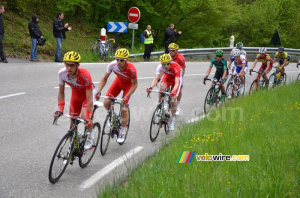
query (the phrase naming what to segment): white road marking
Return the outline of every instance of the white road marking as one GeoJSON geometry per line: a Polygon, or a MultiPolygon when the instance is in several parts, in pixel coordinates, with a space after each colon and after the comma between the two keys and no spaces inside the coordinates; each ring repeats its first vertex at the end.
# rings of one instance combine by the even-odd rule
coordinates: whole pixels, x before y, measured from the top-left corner
{"type": "Polygon", "coordinates": [[[112,162],[85,181],[80,185],[80,187],[83,191],[84,190],[91,187],[92,186],[98,181],[115,169],[118,166],[122,164],[127,160],[131,158],[134,154],[136,154],[142,150],[144,148],[141,146],[139,146],[131,150],[122,156],[112,162]]]}
{"type": "Polygon", "coordinates": [[[18,93],[4,96],[0,96],[0,99],[11,97],[25,94],[25,92],[20,92],[22,93],[18,93]]]}
{"type": "Polygon", "coordinates": [[[200,116],[189,120],[188,119],[187,123],[191,123],[204,119],[207,115],[208,114],[204,114],[200,116]]]}

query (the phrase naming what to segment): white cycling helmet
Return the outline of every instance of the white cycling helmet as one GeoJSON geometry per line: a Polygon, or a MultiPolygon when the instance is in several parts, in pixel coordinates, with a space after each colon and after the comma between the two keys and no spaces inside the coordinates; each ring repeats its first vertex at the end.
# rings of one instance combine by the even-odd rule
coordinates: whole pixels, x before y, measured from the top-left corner
{"type": "Polygon", "coordinates": [[[238,49],[233,49],[232,51],[232,55],[236,57],[236,56],[240,56],[241,55],[241,51],[238,49]],[[234,51],[233,52],[233,50],[234,50],[234,51]]]}
{"type": "Polygon", "coordinates": [[[266,47],[263,47],[259,49],[259,53],[261,54],[265,54],[267,51],[266,47]]]}

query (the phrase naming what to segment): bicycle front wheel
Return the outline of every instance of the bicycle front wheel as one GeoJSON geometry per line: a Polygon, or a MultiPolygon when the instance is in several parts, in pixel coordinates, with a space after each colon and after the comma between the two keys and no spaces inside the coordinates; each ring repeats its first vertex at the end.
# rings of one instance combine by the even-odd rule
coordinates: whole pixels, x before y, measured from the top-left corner
{"type": "Polygon", "coordinates": [[[250,95],[253,91],[257,90],[258,86],[258,83],[256,78],[252,83],[249,90],[249,93],[250,95]]]}
{"type": "Polygon", "coordinates": [[[72,156],[72,152],[70,151],[73,151],[74,144],[71,144],[70,139],[72,138],[72,134],[71,133],[67,133],[61,140],[58,145],[55,151],[51,161],[49,172],[49,181],[53,184],[57,182],[63,174],[70,161],[72,156]]]}
{"type": "Polygon", "coordinates": [[[282,83],[286,83],[287,76],[286,73],[284,73],[280,80],[281,82],[282,83]]]}
{"type": "Polygon", "coordinates": [[[277,79],[274,79],[278,77],[274,74],[274,73],[269,77],[269,88],[273,88],[277,85],[276,84],[277,79]]]}
{"type": "Polygon", "coordinates": [[[161,119],[162,112],[161,109],[162,107],[159,105],[158,105],[155,110],[152,117],[150,127],[150,140],[153,142],[157,139],[159,132],[162,126],[161,119]]]}
{"type": "Polygon", "coordinates": [[[204,111],[206,115],[209,111],[210,111],[214,104],[214,103],[213,99],[214,101],[213,94],[214,94],[213,91],[214,91],[213,88],[210,88],[208,92],[207,93],[204,103],[204,111]]]}
{"type": "MultiPolygon", "coordinates": [[[[94,142],[93,146],[89,149],[84,151],[83,152],[82,156],[79,159],[79,165],[81,168],[85,168],[90,162],[94,155],[98,145],[99,144],[100,136],[101,127],[99,123],[98,122],[94,122],[96,123],[93,123],[94,138],[94,142]]],[[[86,142],[85,140],[84,142],[86,142]]]]}
{"type": "Polygon", "coordinates": [[[104,156],[108,148],[110,140],[112,129],[111,127],[112,127],[110,123],[110,115],[107,115],[104,123],[101,136],[100,151],[102,156],[104,156]]]}

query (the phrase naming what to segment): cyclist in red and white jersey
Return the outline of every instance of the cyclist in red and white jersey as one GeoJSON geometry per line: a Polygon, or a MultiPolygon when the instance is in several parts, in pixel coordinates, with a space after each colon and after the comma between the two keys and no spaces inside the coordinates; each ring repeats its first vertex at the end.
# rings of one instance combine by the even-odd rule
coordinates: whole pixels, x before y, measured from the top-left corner
{"type": "MultiPolygon", "coordinates": [[[[173,85],[170,96],[171,96],[172,100],[171,101],[171,113],[172,111],[171,121],[170,125],[169,130],[174,130],[175,127],[176,117],[177,102],[176,101],[180,91],[182,79],[182,70],[179,64],[175,62],[173,62],[171,56],[168,54],[164,54],[160,57],[160,61],[161,63],[157,68],[155,77],[152,82],[149,88],[145,89],[149,94],[153,88],[154,87],[155,87],[159,79],[164,75],[164,76],[160,84],[160,91],[165,91],[169,86],[173,85]]],[[[159,94],[159,102],[161,98],[161,94],[159,94]]]]}
{"type": "Polygon", "coordinates": [[[80,64],[81,56],[77,53],[72,51],[68,52],[64,55],[64,59],[65,68],[61,69],[58,74],[59,78],[59,82],[58,103],[59,110],[54,113],[54,117],[58,117],[62,115],[64,111],[65,101],[65,83],[71,87],[72,92],[70,104],[69,114],[73,117],[79,117],[81,112],[81,117],[85,119],[89,123],[85,124],[88,128],[89,134],[86,142],[84,148],[87,150],[93,146],[94,142],[94,133],[91,119],[93,104],[93,86],[91,76],[87,70],[83,68],[79,68],[80,64]]]}
{"type": "Polygon", "coordinates": [[[171,56],[173,61],[177,63],[181,66],[182,70],[182,82],[179,95],[178,94],[177,101],[177,106],[176,115],[179,115],[180,109],[179,107],[182,95],[183,81],[183,77],[185,73],[185,69],[186,67],[185,63],[185,59],[183,55],[178,53],[179,46],[175,43],[172,43],[168,45],[169,53],[171,56]]]}
{"type": "MultiPolygon", "coordinates": [[[[108,66],[106,72],[102,78],[99,83],[98,91],[95,98],[99,99],[102,90],[106,84],[109,77],[113,71],[117,76],[108,90],[105,96],[112,97],[117,97],[123,90],[123,101],[125,104],[124,108],[122,108],[122,112],[121,127],[117,141],[119,143],[123,143],[125,140],[125,136],[127,128],[126,126],[129,120],[128,109],[132,96],[138,85],[137,80],[137,74],[135,66],[130,62],[128,62],[129,55],[129,51],[124,48],[117,50],[115,54],[116,60],[112,61],[108,66]]],[[[106,99],[104,101],[104,107],[109,111],[111,100],[106,99]]]]}

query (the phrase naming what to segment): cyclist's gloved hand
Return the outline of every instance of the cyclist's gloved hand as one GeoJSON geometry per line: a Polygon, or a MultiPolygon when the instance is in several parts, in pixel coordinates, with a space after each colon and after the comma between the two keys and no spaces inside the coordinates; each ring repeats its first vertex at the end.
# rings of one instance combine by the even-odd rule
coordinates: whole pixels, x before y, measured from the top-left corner
{"type": "Polygon", "coordinates": [[[222,84],[223,84],[224,80],[221,78],[220,77],[219,83],[222,84]]]}
{"type": "Polygon", "coordinates": [[[88,127],[91,127],[92,125],[91,117],[93,112],[89,110],[87,110],[86,113],[86,121],[88,121],[84,124],[88,127]]]}
{"type": "Polygon", "coordinates": [[[101,95],[101,92],[97,92],[95,96],[96,100],[99,100],[101,95]]]}
{"type": "Polygon", "coordinates": [[[203,80],[203,84],[205,84],[205,80],[206,81],[208,76],[205,76],[203,80]]]}
{"type": "Polygon", "coordinates": [[[55,111],[57,112],[54,112],[53,116],[55,117],[59,117],[64,114],[60,111],[55,111]]]}
{"type": "Polygon", "coordinates": [[[253,75],[251,74],[253,71],[253,69],[250,69],[249,73],[250,71],[250,75],[253,75]]]}
{"type": "Polygon", "coordinates": [[[131,97],[124,96],[126,97],[123,97],[124,102],[127,104],[128,104],[128,102],[130,98],[131,97]]]}
{"type": "Polygon", "coordinates": [[[172,97],[176,96],[177,93],[173,91],[170,93],[171,98],[172,97]]]}
{"type": "Polygon", "coordinates": [[[152,87],[150,87],[145,90],[149,93],[152,91],[152,87]]]}

